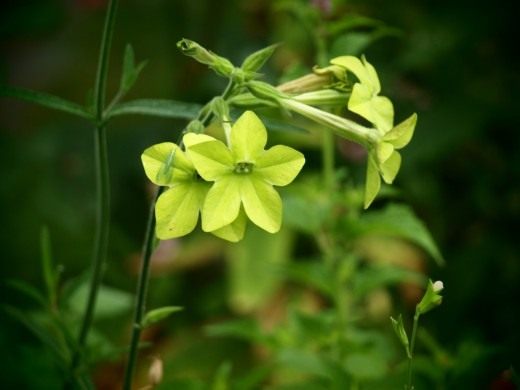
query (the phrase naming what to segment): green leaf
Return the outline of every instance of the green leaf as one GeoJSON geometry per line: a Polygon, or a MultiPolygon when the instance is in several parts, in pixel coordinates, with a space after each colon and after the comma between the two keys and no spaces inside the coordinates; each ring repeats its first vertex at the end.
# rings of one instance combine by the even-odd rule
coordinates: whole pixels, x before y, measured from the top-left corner
{"type": "Polygon", "coordinates": [[[125,52],[124,56],[122,74],[120,84],[120,90],[124,93],[130,90],[136,81],[140,73],[146,65],[146,61],[141,62],[139,65],[135,66],[135,57],[133,49],[131,45],[127,44],[125,48],[125,52]]]}
{"type": "Polygon", "coordinates": [[[364,213],[356,225],[356,231],[352,232],[358,235],[369,234],[397,237],[409,240],[422,248],[441,266],[444,262],[442,256],[430,233],[427,229],[424,224],[415,214],[410,207],[403,205],[393,204],[381,210],[364,213]]]}
{"type": "Polygon", "coordinates": [[[68,363],[67,351],[60,344],[46,326],[44,326],[32,316],[12,306],[2,306],[3,310],[14,319],[22,324],[37,337],[40,341],[54,352],[60,363],[64,366],[68,363]]]}
{"type": "Polygon", "coordinates": [[[241,66],[241,70],[242,69],[248,72],[255,72],[262,68],[264,64],[268,61],[273,54],[276,49],[278,48],[279,44],[273,44],[255,52],[246,57],[241,66]]]}
{"type": "Polygon", "coordinates": [[[367,209],[376,197],[380,189],[381,181],[376,163],[373,156],[370,153],[367,160],[367,168],[365,188],[364,201],[364,208],[367,209]]]}
{"type": "Polygon", "coordinates": [[[178,182],[161,195],[157,201],[155,209],[156,221],[156,234],[159,239],[164,240],[183,236],[188,234],[193,231],[198,221],[199,213],[202,208],[209,187],[208,183],[194,181],[178,182]]]}
{"type": "Polygon", "coordinates": [[[236,162],[254,162],[257,156],[258,156],[262,153],[267,142],[267,131],[263,123],[253,111],[245,111],[239,118],[232,127],[231,134],[231,143],[230,148],[236,162]]]}
{"type": "Polygon", "coordinates": [[[231,242],[237,242],[243,239],[245,233],[247,221],[247,217],[245,213],[241,207],[238,216],[231,224],[211,232],[213,235],[231,242]]]}
{"type": "Polygon", "coordinates": [[[44,296],[37,288],[30,284],[21,280],[6,280],[6,285],[20,292],[32,300],[43,308],[47,306],[47,301],[44,296]]]}
{"type": "Polygon", "coordinates": [[[385,162],[380,165],[381,174],[384,181],[388,184],[392,184],[400,168],[401,164],[401,156],[398,151],[394,151],[391,155],[385,162]]]}
{"type": "Polygon", "coordinates": [[[258,178],[254,176],[246,176],[241,180],[240,195],[246,213],[250,220],[258,226],[271,233],[275,233],[279,231],[281,226],[282,212],[282,201],[277,191],[268,183],[258,178]]]}
{"type": "Polygon", "coordinates": [[[164,186],[170,186],[181,180],[189,180],[193,178],[195,174],[195,169],[191,161],[187,159],[184,153],[176,144],[168,142],[157,144],[146,149],[141,156],[142,163],[147,177],[152,182],[157,185],[164,186]]]}
{"type": "Polygon", "coordinates": [[[220,141],[206,135],[189,133],[184,136],[184,142],[187,148],[187,152],[195,167],[200,176],[206,180],[213,181],[221,177],[233,172],[234,166],[234,162],[231,154],[228,148],[220,141]]]}
{"type": "Polygon", "coordinates": [[[412,358],[409,345],[409,341],[404,325],[402,315],[401,313],[396,321],[393,317],[390,317],[390,318],[394,331],[399,339],[405,350],[408,358],[410,359],[412,358]]]}
{"type": "MultiPolygon", "coordinates": [[[[110,318],[127,313],[131,309],[133,301],[133,296],[127,292],[110,287],[102,285],[99,290],[97,301],[94,313],[94,318],[97,319],[110,318]]],[[[87,302],[87,298],[90,290],[87,281],[85,281],[74,290],[68,298],[67,304],[71,313],[79,317],[79,316],[83,315],[87,302]]]]}
{"type": "Polygon", "coordinates": [[[167,306],[151,310],[147,312],[141,324],[143,328],[149,327],[149,326],[158,322],[168,317],[172,314],[180,311],[184,309],[179,306],[167,306]]]}
{"type": "Polygon", "coordinates": [[[154,116],[159,117],[185,119],[191,119],[197,116],[198,113],[202,106],[196,104],[164,99],[139,99],[117,104],[106,114],[107,118],[123,115],[129,115],[133,114],[154,116]]]}
{"type": "Polygon", "coordinates": [[[411,283],[421,287],[425,280],[424,276],[417,272],[402,268],[393,266],[372,266],[361,270],[357,273],[353,288],[354,293],[358,296],[361,297],[376,289],[402,283],[411,283]]]}
{"type": "Polygon", "coordinates": [[[250,319],[239,319],[212,325],[206,327],[206,333],[212,337],[231,337],[251,341],[262,342],[266,339],[261,330],[257,321],[250,319]]]}
{"type": "Polygon", "coordinates": [[[369,380],[378,379],[384,376],[388,370],[388,365],[383,356],[375,352],[355,352],[348,355],[345,360],[345,368],[352,376],[361,380],[369,380]]]}
{"type": "Polygon", "coordinates": [[[19,88],[4,86],[0,86],[0,97],[10,97],[19,99],[28,102],[37,104],[49,108],[65,112],[88,119],[93,119],[93,115],[80,105],[50,94],[19,88]]]}
{"type": "Polygon", "coordinates": [[[414,113],[408,118],[399,124],[389,131],[382,139],[392,144],[396,149],[400,149],[407,145],[410,141],[413,136],[414,130],[416,126],[417,120],[417,114],[414,113]]]}
{"type": "Polygon", "coordinates": [[[230,378],[231,374],[232,366],[230,362],[226,361],[221,364],[218,368],[214,378],[211,386],[211,390],[231,390],[230,383],[230,378]]]}
{"type": "Polygon", "coordinates": [[[305,162],[305,158],[303,154],[292,148],[282,145],[277,145],[263,152],[256,160],[255,171],[262,176],[264,180],[273,185],[280,186],[285,186],[291,183],[299,173],[305,162]]]}
{"type": "Polygon", "coordinates": [[[270,234],[252,225],[248,230],[247,236],[240,242],[228,248],[227,266],[230,304],[233,309],[241,313],[249,313],[260,308],[277,293],[283,282],[284,276],[283,270],[289,261],[293,240],[293,236],[289,230],[283,229],[276,235],[270,234]]]}
{"type": "Polygon", "coordinates": [[[49,304],[52,306],[56,304],[56,300],[57,294],[56,295],[57,288],[58,276],[54,268],[52,258],[50,236],[48,228],[44,226],[41,231],[40,236],[41,253],[42,271],[47,291],[48,299],[49,304]]]}
{"type": "Polygon", "coordinates": [[[237,219],[240,209],[240,179],[233,176],[227,176],[214,183],[207,194],[202,211],[202,229],[206,232],[212,232],[217,230],[230,224],[237,219]]]}

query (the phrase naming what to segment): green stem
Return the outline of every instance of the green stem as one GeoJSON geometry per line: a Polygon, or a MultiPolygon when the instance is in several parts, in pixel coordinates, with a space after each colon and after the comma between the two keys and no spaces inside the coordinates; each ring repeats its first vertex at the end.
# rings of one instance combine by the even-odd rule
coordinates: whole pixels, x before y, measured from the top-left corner
{"type": "Polygon", "coordinates": [[[95,306],[103,274],[103,270],[106,260],[110,220],[110,199],[109,174],[106,127],[103,123],[103,112],[105,103],[106,87],[110,49],[114,28],[115,17],[117,6],[117,0],[110,0],[105,20],[95,85],[95,112],[96,124],[94,139],[97,203],[95,236],[89,292],[86,308],[78,337],[78,346],[72,357],[71,370],[74,373],[80,363],[81,357],[93,320],[95,306]]]}
{"type": "Polygon", "coordinates": [[[150,209],[148,216],[145,238],[143,245],[142,259],[137,288],[136,306],[135,307],[132,332],[129,355],[124,380],[124,389],[131,389],[133,374],[137,357],[137,351],[142,328],[141,323],[145,314],[146,304],[145,306],[148,286],[150,267],[150,262],[153,251],[155,224],[154,212],[155,210],[155,203],[163,191],[163,187],[157,187],[150,209]]]}
{"type": "Polygon", "coordinates": [[[326,190],[331,197],[334,192],[335,182],[334,174],[335,158],[335,143],[333,131],[327,128],[322,134],[323,135],[322,142],[322,165],[323,177],[325,185],[326,190]]]}
{"type": "Polygon", "coordinates": [[[409,390],[413,390],[414,388],[412,383],[413,375],[412,376],[413,371],[412,362],[413,362],[415,342],[420,314],[417,309],[414,316],[414,319],[413,326],[410,344],[410,354],[408,360],[408,379],[406,389],[409,390]]]}
{"type": "MultiPolygon", "coordinates": [[[[164,188],[157,187],[154,198],[152,202],[147,222],[147,227],[143,247],[140,272],[138,278],[136,299],[129,353],[125,372],[123,390],[131,390],[137,358],[138,347],[142,329],[142,322],[146,309],[146,300],[149,281],[150,265],[150,260],[153,253],[153,247],[155,232],[155,220],[154,215],[155,203],[162,192],[164,188]]],[[[204,126],[207,126],[211,120],[213,115],[211,111],[204,108],[199,113],[198,117],[204,126]]],[[[221,97],[226,101],[231,95],[234,88],[234,83],[231,79],[221,97]]],[[[182,147],[182,141],[177,143],[182,147]]]]}

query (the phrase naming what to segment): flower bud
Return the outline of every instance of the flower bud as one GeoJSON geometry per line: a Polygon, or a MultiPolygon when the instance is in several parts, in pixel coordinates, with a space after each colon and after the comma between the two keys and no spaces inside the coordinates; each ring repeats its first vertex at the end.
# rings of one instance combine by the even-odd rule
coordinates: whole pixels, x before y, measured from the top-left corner
{"type": "Polygon", "coordinates": [[[434,283],[430,280],[429,280],[427,288],[425,294],[417,306],[417,312],[422,315],[438,306],[442,303],[442,297],[439,293],[441,292],[444,287],[442,281],[438,281],[434,283]]]}

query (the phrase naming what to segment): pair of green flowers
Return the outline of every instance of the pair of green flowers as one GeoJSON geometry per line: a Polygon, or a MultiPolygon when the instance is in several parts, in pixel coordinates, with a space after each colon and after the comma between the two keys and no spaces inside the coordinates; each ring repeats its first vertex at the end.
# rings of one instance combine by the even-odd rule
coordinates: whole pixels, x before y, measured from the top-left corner
{"type": "Polygon", "coordinates": [[[381,186],[381,177],[387,185],[393,182],[401,166],[401,156],[398,150],[406,146],[412,138],[418,116],[414,114],[394,127],[394,110],[392,102],[386,97],[380,96],[381,86],[376,70],[364,57],[360,59],[352,56],[341,56],[331,60],[331,66],[317,71],[324,73],[329,72],[334,74],[337,79],[346,79],[346,71],[353,73],[358,80],[353,86],[347,106],[349,110],[359,115],[370,122],[378,131],[378,141],[371,145],[368,152],[367,173],[365,187],[365,209],[369,206],[378,194],[381,186]]]}
{"type": "Polygon", "coordinates": [[[243,238],[248,219],[261,228],[271,233],[275,233],[280,229],[282,216],[282,202],[278,193],[272,186],[284,186],[292,182],[303,166],[305,161],[303,154],[287,146],[278,145],[265,150],[267,139],[267,131],[260,119],[251,111],[246,111],[231,128],[228,145],[210,136],[202,134],[188,133],[183,137],[185,152],[176,144],[167,142],[155,145],[145,150],[142,156],[142,160],[146,175],[154,184],[169,187],[159,198],[156,204],[156,234],[159,239],[167,239],[184,236],[194,230],[201,214],[202,230],[235,243],[243,238]]]}

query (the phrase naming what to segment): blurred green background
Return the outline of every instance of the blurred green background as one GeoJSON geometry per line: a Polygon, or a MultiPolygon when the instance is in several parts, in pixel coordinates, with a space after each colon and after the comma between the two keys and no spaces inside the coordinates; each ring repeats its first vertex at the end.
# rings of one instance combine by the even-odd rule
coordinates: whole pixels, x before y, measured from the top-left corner
{"type": "MultiPolygon", "coordinates": [[[[406,201],[428,225],[446,260],[446,267],[430,266],[427,272],[433,279],[442,279],[446,287],[444,304],[423,321],[444,349],[465,357],[478,382],[453,384],[453,388],[499,388],[501,373],[512,365],[518,370],[520,343],[520,261],[518,240],[520,209],[520,146],[517,93],[520,63],[516,48],[517,28],[513,2],[497,4],[468,1],[334,1],[336,19],[343,14],[359,14],[382,21],[398,32],[380,36],[360,33],[333,43],[331,51],[337,55],[347,46],[355,55],[365,53],[381,74],[384,93],[395,102],[398,121],[413,110],[420,114],[414,142],[404,151],[404,164],[397,181],[406,201]]],[[[42,287],[38,234],[43,224],[50,228],[55,261],[63,265],[62,279],[75,284],[90,260],[94,221],[94,181],[91,127],[82,120],[17,101],[2,99],[0,130],[1,277],[0,302],[30,310],[32,304],[6,285],[6,280],[21,279],[42,287]]],[[[182,37],[190,38],[238,63],[250,52],[276,41],[286,42],[265,70],[267,79],[274,82],[289,65],[313,66],[315,53],[305,30],[279,9],[280,2],[264,0],[126,1],[120,3],[112,52],[109,91],[117,89],[124,45],[131,42],[138,58],[150,61],[129,98],[156,97],[203,103],[223,89],[226,82],[179,53],[174,44],[182,37]]],[[[0,16],[0,83],[53,93],[83,103],[93,84],[105,6],[105,0],[25,0],[6,2],[0,16]]],[[[150,299],[154,306],[173,303],[187,308],[150,338],[167,349],[182,350],[200,370],[214,371],[216,362],[243,354],[244,343],[201,339],[199,327],[229,314],[225,266],[217,258],[226,250],[221,242],[197,236],[171,245],[157,258],[150,299]],[[181,251],[185,255],[171,263],[171,258],[181,251]]],[[[112,224],[106,284],[132,293],[150,193],[140,162],[140,153],[153,143],[174,139],[185,122],[137,116],[117,118],[111,123],[108,136],[112,187],[112,224]]],[[[45,348],[21,325],[0,311],[0,374],[3,388],[58,388],[59,377],[45,348]]],[[[110,388],[121,374],[121,361],[110,356],[107,363],[98,369],[99,387],[110,388]]],[[[129,325],[127,308],[122,308],[120,330],[114,329],[113,338],[123,344],[129,325]]],[[[189,358],[175,369],[191,371],[189,358]]]]}

